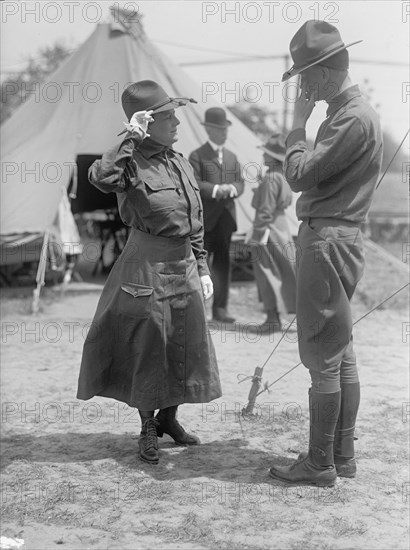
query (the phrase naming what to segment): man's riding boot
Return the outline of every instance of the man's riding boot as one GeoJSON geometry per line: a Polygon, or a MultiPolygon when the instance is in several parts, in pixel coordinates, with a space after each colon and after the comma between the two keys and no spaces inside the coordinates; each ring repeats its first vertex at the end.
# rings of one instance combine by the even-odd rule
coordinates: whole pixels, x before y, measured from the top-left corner
{"type": "MultiPolygon", "coordinates": [[[[351,384],[342,384],[341,389],[341,403],[338,421],[336,427],[334,445],[334,461],[337,473],[339,477],[354,478],[356,473],[356,465],[354,449],[354,439],[355,423],[360,401],[360,382],[351,384]]],[[[298,460],[304,460],[309,453],[303,452],[298,455],[298,460]]]]}
{"type": "Polygon", "coordinates": [[[154,411],[139,411],[142,423],[142,427],[139,442],[140,458],[141,460],[150,464],[158,464],[159,459],[158,452],[157,426],[158,424],[157,420],[153,417],[154,411]]]}
{"type": "Polygon", "coordinates": [[[174,406],[159,410],[155,418],[158,421],[157,432],[158,437],[162,437],[164,433],[170,435],[174,440],[177,445],[185,446],[190,445],[197,445],[201,443],[197,436],[187,433],[177,420],[176,417],[178,406],[174,406]]]}
{"type": "Polygon", "coordinates": [[[334,456],[335,466],[340,477],[354,478],[356,474],[356,465],[354,449],[354,438],[355,424],[360,401],[360,382],[349,384],[341,384],[341,407],[335,433],[334,456]]]}
{"type": "Polygon", "coordinates": [[[320,393],[310,389],[311,411],[310,425],[311,433],[311,442],[308,454],[305,459],[296,462],[290,466],[273,466],[270,470],[270,474],[273,478],[293,484],[304,484],[322,486],[333,486],[337,477],[333,456],[334,434],[340,407],[340,391],[333,393],[320,393]]]}

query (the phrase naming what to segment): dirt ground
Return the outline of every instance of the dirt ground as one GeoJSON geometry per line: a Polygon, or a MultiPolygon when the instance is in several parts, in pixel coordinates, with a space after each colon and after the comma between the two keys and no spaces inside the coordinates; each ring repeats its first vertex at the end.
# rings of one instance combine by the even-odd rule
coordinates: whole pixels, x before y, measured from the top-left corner
{"type": "MultiPolygon", "coordinates": [[[[273,462],[289,463],[308,445],[308,373],[302,365],[285,374],[300,361],[294,334],[284,339],[265,367],[264,380],[271,383],[285,375],[257,399],[259,417],[252,421],[241,418],[240,411],[246,403],[251,381],[239,381],[267,359],[278,339],[251,333],[241,324],[235,331],[209,324],[217,353],[224,395],[214,403],[181,406],[179,420],[201,438],[202,445],[192,448],[176,447],[168,436],[160,440],[160,465],[148,466],[137,459],[137,445],[140,423],[136,411],[113,400],[98,398],[85,402],[74,399],[85,332],[95,310],[100,291],[75,291],[75,284],[63,296],[54,290],[44,291],[40,311],[35,317],[29,313],[30,298],[17,289],[3,295],[2,316],[2,536],[24,540],[24,550],[174,549],[250,549],[406,549],[409,544],[409,518],[408,438],[410,415],[408,368],[409,325],[407,314],[407,293],[403,291],[355,325],[355,343],[360,364],[362,399],[357,426],[358,473],[356,479],[339,479],[334,488],[287,487],[269,478],[266,471],[273,462]]],[[[359,319],[407,282],[407,273],[374,254],[368,254],[366,274],[353,301],[354,320],[359,319]]],[[[232,284],[229,310],[243,323],[263,320],[264,316],[253,282],[232,284]]]]}

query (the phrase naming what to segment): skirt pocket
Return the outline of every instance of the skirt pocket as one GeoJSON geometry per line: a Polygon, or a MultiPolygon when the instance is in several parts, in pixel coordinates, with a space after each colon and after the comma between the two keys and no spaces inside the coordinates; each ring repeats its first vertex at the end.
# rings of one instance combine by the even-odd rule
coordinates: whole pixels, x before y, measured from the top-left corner
{"type": "Polygon", "coordinates": [[[121,283],[121,291],[119,295],[119,299],[118,308],[121,313],[132,317],[145,318],[149,317],[151,313],[153,288],[152,287],[140,284],[128,282],[121,283]]]}

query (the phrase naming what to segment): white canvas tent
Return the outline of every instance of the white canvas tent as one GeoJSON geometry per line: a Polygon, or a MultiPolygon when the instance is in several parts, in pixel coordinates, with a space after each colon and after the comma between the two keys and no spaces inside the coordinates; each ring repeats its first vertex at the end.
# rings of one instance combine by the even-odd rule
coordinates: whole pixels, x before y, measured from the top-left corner
{"type": "MultiPolygon", "coordinates": [[[[201,85],[195,82],[167,56],[152,44],[145,34],[140,21],[133,21],[130,13],[118,9],[111,22],[98,25],[93,33],[52,75],[47,81],[34,90],[32,95],[2,127],[1,144],[3,175],[1,198],[1,235],[20,234],[46,234],[52,225],[62,196],[62,188],[66,188],[73,175],[78,155],[101,155],[105,150],[119,142],[117,135],[123,128],[124,116],[121,105],[121,93],[129,83],[144,79],[156,80],[171,96],[185,96],[195,98],[199,103],[177,110],[180,119],[179,140],[174,147],[186,156],[208,138],[201,123],[206,109],[219,104],[212,100],[202,101],[201,85]]],[[[244,125],[229,112],[229,117],[232,121],[227,146],[235,152],[244,168],[244,176],[248,180],[244,194],[238,201],[238,233],[246,233],[254,213],[251,207],[252,189],[261,159],[258,138],[244,125]]]]}

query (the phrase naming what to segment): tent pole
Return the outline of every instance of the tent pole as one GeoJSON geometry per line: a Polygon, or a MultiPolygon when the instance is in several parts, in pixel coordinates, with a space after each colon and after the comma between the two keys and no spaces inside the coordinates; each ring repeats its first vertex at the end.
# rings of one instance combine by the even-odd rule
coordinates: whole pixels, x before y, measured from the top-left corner
{"type": "Polygon", "coordinates": [[[74,161],[71,165],[72,169],[72,185],[71,190],[69,196],[70,199],[76,199],[77,197],[78,183],[78,170],[77,163],[78,162],[74,161]]]}
{"type": "Polygon", "coordinates": [[[38,312],[39,308],[39,301],[40,297],[41,287],[45,285],[45,276],[47,260],[47,252],[49,240],[49,230],[46,230],[44,235],[43,244],[39,261],[36,277],[37,286],[33,291],[32,312],[33,314],[38,312]]]}
{"type": "MultiPolygon", "coordinates": [[[[283,133],[286,135],[288,132],[288,102],[287,98],[284,98],[283,111],[283,119],[282,123],[283,127],[283,133]]],[[[290,56],[287,54],[283,56],[285,71],[287,71],[290,65],[290,56]]]]}

